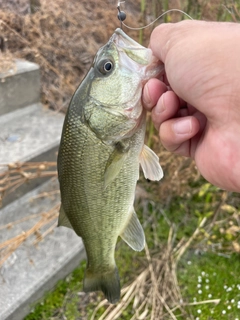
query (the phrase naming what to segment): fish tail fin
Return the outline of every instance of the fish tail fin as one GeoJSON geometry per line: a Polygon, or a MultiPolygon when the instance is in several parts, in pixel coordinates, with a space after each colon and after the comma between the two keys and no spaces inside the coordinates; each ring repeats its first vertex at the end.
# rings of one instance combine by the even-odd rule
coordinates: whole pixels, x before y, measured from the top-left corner
{"type": "Polygon", "coordinates": [[[100,273],[99,274],[93,273],[88,269],[86,270],[83,285],[83,289],[85,292],[89,292],[101,290],[104,294],[106,298],[110,303],[114,304],[118,302],[120,298],[120,283],[117,266],[116,268],[116,265],[110,272],[100,273]]]}

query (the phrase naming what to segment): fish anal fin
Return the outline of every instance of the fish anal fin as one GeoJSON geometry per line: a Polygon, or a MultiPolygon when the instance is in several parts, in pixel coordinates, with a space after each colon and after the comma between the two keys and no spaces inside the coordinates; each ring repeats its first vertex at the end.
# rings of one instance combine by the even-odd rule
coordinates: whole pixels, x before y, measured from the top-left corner
{"type": "Polygon", "coordinates": [[[108,272],[100,273],[93,273],[88,269],[86,270],[84,279],[83,284],[83,288],[84,292],[89,292],[101,290],[104,294],[106,298],[110,303],[114,304],[118,302],[120,298],[120,282],[117,268],[116,265],[113,269],[108,272]]]}
{"type": "Polygon", "coordinates": [[[123,240],[134,250],[137,251],[142,251],[145,245],[145,237],[143,229],[137,216],[133,208],[132,209],[132,214],[128,223],[123,231],[120,235],[123,240]]]}
{"type": "Polygon", "coordinates": [[[63,205],[61,205],[59,213],[58,223],[58,227],[61,226],[67,227],[71,229],[73,229],[73,228],[68,218],[65,213],[64,208],[63,210],[63,205]]]}
{"type": "Polygon", "coordinates": [[[140,157],[140,162],[145,178],[154,181],[159,181],[163,176],[163,171],[159,163],[159,159],[158,157],[148,146],[144,145],[140,157]]]}

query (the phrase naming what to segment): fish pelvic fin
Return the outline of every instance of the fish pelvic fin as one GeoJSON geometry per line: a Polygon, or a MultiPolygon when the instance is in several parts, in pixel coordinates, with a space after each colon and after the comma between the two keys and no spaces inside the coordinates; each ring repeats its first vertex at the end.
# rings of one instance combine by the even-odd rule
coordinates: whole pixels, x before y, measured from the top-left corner
{"type": "Polygon", "coordinates": [[[140,162],[144,175],[145,178],[154,181],[158,181],[162,179],[163,175],[163,171],[159,163],[159,159],[158,157],[148,146],[144,145],[140,157],[140,162]]]}
{"type": "Polygon", "coordinates": [[[64,208],[63,210],[63,205],[61,204],[60,210],[59,212],[58,225],[56,226],[60,227],[58,226],[63,226],[73,229],[73,228],[68,218],[65,213],[64,208]]]}
{"type": "Polygon", "coordinates": [[[145,238],[144,231],[142,227],[134,209],[133,207],[132,209],[132,214],[130,219],[128,223],[123,231],[120,235],[123,240],[134,250],[137,251],[142,251],[145,246],[145,238]]]}
{"type": "Polygon", "coordinates": [[[88,292],[97,291],[101,290],[104,294],[107,300],[112,304],[114,304],[118,302],[120,298],[120,292],[121,290],[120,285],[120,281],[117,268],[116,265],[113,270],[109,272],[101,273],[93,273],[88,269],[86,270],[84,279],[83,284],[83,288],[84,292],[88,292]]]}

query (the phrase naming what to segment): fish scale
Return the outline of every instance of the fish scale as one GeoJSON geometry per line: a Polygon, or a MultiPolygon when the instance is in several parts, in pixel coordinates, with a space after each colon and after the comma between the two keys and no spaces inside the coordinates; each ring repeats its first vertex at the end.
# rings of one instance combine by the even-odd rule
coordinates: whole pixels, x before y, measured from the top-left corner
{"type": "Polygon", "coordinates": [[[141,103],[141,92],[145,81],[158,74],[162,68],[157,60],[152,57],[151,50],[143,47],[130,38],[122,30],[117,29],[107,44],[98,51],[91,68],[85,78],[76,91],[70,103],[64,124],[58,158],[58,169],[62,204],[59,217],[59,226],[71,227],[83,240],[87,256],[87,266],[83,283],[84,291],[102,290],[109,302],[116,303],[120,298],[120,282],[114,257],[115,247],[119,235],[133,249],[139,251],[143,249],[145,244],[144,232],[135,212],[133,206],[136,184],[139,177],[139,163],[141,164],[145,177],[159,180],[162,176],[162,171],[157,157],[144,143],[146,115],[141,103]]]}

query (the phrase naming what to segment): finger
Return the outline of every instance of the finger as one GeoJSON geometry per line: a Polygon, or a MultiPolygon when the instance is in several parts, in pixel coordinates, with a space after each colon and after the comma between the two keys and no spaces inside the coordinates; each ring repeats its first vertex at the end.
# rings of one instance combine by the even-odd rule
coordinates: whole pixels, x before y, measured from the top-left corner
{"type": "Polygon", "coordinates": [[[144,107],[148,110],[151,111],[151,110],[156,104],[161,95],[168,90],[166,85],[161,81],[157,79],[153,78],[154,79],[150,79],[145,85],[143,89],[142,99],[144,107]]]}
{"type": "Polygon", "coordinates": [[[172,45],[171,37],[172,35],[171,33],[174,29],[174,24],[168,23],[162,23],[154,29],[152,33],[150,38],[150,42],[149,46],[153,52],[154,55],[158,58],[165,64],[166,56],[168,52],[168,51],[172,45]]]}
{"type": "Polygon", "coordinates": [[[192,156],[191,149],[191,140],[198,132],[200,128],[199,122],[196,117],[191,116],[187,116],[187,117],[168,120],[162,123],[160,127],[159,134],[161,141],[163,145],[167,150],[175,153],[180,155],[187,156],[187,157],[192,156]]]}
{"type": "Polygon", "coordinates": [[[152,118],[154,125],[155,126],[158,131],[160,126],[164,121],[165,121],[175,116],[177,113],[180,107],[180,101],[176,94],[172,91],[168,91],[164,93],[163,93],[155,107],[152,110],[152,118]]]}
{"type": "Polygon", "coordinates": [[[187,107],[179,109],[179,111],[177,113],[177,118],[189,116],[190,115],[189,111],[187,107]]]}
{"type": "Polygon", "coordinates": [[[164,73],[162,79],[163,77],[163,82],[169,87],[170,86],[166,73],[164,73]]]}
{"type": "MultiPolygon", "coordinates": [[[[156,27],[152,32],[150,39],[149,47],[157,58],[165,64],[169,54],[172,53],[175,58],[181,53],[178,46],[179,44],[183,44],[185,39],[189,37],[195,39],[196,38],[193,34],[192,30],[199,32],[201,32],[201,29],[210,25],[205,22],[201,21],[196,21],[184,20],[177,23],[163,23],[156,27]]],[[[185,46],[182,50],[186,50],[185,46]]],[[[183,59],[182,55],[180,59],[183,59]]]]}

